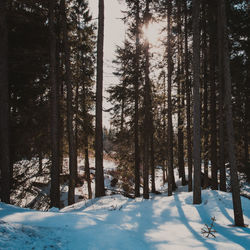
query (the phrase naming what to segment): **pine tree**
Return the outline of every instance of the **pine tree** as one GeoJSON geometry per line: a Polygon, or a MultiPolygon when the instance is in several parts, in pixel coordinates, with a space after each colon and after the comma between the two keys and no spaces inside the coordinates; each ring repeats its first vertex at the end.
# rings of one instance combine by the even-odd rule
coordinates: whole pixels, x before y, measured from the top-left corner
{"type": "Polygon", "coordinates": [[[215,72],[216,64],[216,13],[215,9],[217,8],[216,1],[212,0],[213,1],[209,1],[208,5],[209,19],[208,18],[209,24],[209,72],[210,90],[211,88],[210,97],[210,123],[211,129],[210,133],[211,137],[211,144],[210,146],[211,158],[212,184],[212,189],[218,189],[217,160],[217,131],[216,98],[217,100],[216,93],[216,70],[215,72]]]}
{"type": "Polygon", "coordinates": [[[9,97],[8,74],[8,34],[6,16],[7,5],[7,1],[0,1],[0,31],[1,35],[0,42],[0,144],[1,148],[0,152],[1,178],[1,193],[0,197],[2,202],[10,203],[10,182],[11,178],[10,171],[10,162],[9,139],[9,97]]]}
{"type": "Polygon", "coordinates": [[[234,220],[236,226],[244,226],[244,222],[240,195],[239,184],[234,146],[235,146],[234,135],[233,119],[232,112],[232,101],[231,86],[230,65],[228,45],[228,37],[226,27],[227,22],[226,17],[226,13],[225,4],[224,0],[219,0],[219,7],[221,18],[221,26],[219,26],[223,35],[222,39],[223,49],[221,52],[222,54],[223,70],[225,82],[225,99],[226,121],[228,141],[228,152],[230,167],[230,171],[232,187],[232,192],[234,212],[234,220]]]}
{"type": "Polygon", "coordinates": [[[58,136],[59,130],[59,124],[58,117],[59,119],[58,106],[58,87],[56,73],[56,45],[55,22],[55,10],[56,2],[53,0],[49,2],[49,22],[50,44],[50,71],[51,93],[51,116],[52,114],[51,123],[52,149],[52,157],[51,180],[51,189],[50,191],[51,207],[60,207],[59,171],[60,171],[59,144],[59,140],[58,136]]]}
{"type": "Polygon", "coordinates": [[[193,76],[194,86],[193,91],[194,107],[193,111],[194,115],[193,141],[194,141],[193,153],[194,163],[194,182],[193,203],[196,204],[201,204],[201,170],[200,147],[200,95],[199,91],[200,91],[200,38],[199,20],[200,10],[200,0],[194,0],[193,5],[193,76]]]}
{"type": "Polygon", "coordinates": [[[65,74],[65,78],[67,89],[67,128],[69,148],[69,164],[70,176],[69,183],[68,202],[69,206],[75,202],[75,184],[77,176],[77,157],[76,152],[77,154],[75,136],[73,126],[73,112],[72,101],[73,97],[72,88],[72,77],[70,61],[70,48],[68,42],[68,37],[67,20],[66,13],[65,0],[61,0],[62,21],[63,37],[64,52],[65,70],[66,70],[65,74]]]}
{"type": "Polygon", "coordinates": [[[135,178],[135,197],[139,197],[140,195],[140,156],[139,135],[139,116],[138,112],[139,106],[139,68],[140,44],[139,34],[140,32],[139,28],[140,24],[140,9],[139,0],[137,0],[135,6],[136,4],[136,28],[135,32],[136,34],[136,45],[135,66],[135,71],[136,69],[134,87],[135,88],[134,97],[134,109],[135,107],[134,116],[134,145],[135,151],[134,149],[135,165],[134,169],[135,168],[134,172],[135,178]]]}
{"type": "Polygon", "coordinates": [[[95,158],[96,178],[95,193],[96,197],[104,196],[105,194],[104,184],[103,161],[103,142],[102,119],[102,104],[103,82],[103,54],[104,32],[104,0],[99,0],[99,9],[98,26],[98,30],[97,53],[97,71],[96,94],[96,119],[95,150],[95,158]]]}

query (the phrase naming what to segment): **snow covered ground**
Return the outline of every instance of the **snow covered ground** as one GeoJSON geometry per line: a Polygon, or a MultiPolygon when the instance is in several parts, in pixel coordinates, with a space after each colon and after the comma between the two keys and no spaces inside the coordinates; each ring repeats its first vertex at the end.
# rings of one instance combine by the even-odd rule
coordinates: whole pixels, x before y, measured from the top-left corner
{"type": "MultiPolygon", "coordinates": [[[[85,249],[144,249],[189,249],[193,248],[200,249],[250,249],[250,227],[240,228],[233,227],[233,211],[231,194],[218,191],[206,190],[202,192],[202,204],[194,206],[192,202],[192,193],[187,193],[187,186],[182,187],[176,168],[175,175],[178,188],[172,197],[167,197],[167,184],[163,185],[161,169],[156,169],[156,189],[162,193],[158,195],[151,195],[149,201],[142,198],[131,199],[118,195],[107,196],[102,198],[89,200],[85,198],[73,205],[60,210],[53,208],[46,212],[12,206],[0,202],[0,249],[85,249]],[[214,227],[216,239],[212,237],[206,238],[200,233],[205,224],[210,225],[212,216],[216,219],[214,227]]],[[[105,184],[110,189],[111,172],[117,167],[113,161],[104,160],[105,184]]],[[[250,200],[242,197],[242,203],[244,214],[245,224],[250,224],[250,200]]],[[[86,183],[76,189],[76,197],[88,195],[86,183]]],[[[20,176],[28,173],[35,176],[38,166],[33,161],[32,166],[25,172],[19,171],[20,176]]],[[[79,160],[79,175],[83,174],[84,161],[79,160]]],[[[47,178],[43,180],[39,177],[31,177],[37,182],[47,183],[47,178]]],[[[67,199],[67,184],[65,187],[61,197],[67,199]]],[[[94,167],[94,159],[90,159],[90,166],[94,167]]],[[[30,195],[23,197],[24,202],[28,196],[30,203],[30,195]]],[[[94,180],[91,188],[94,192],[94,180]]],[[[67,159],[65,159],[65,166],[67,166],[67,159]]],[[[30,162],[22,162],[26,165],[30,162]]],[[[45,189],[50,188],[46,185],[45,189]]]]}
{"type": "MultiPolygon", "coordinates": [[[[202,205],[192,205],[192,194],[187,192],[176,192],[171,198],[164,195],[151,195],[149,200],[138,198],[134,200],[118,195],[111,196],[80,202],[59,211],[53,210],[44,212],[21,208],[0,203],[0,249],[116,249],[189,249],[193,248],[202,249],[250,249],[250,228],[239,228],[233,227],[233,214],[231,194],[218,191],[207,190],[202,192],[202,205]],[[216,238],[211,237],[207,238],[202,236],[201,231],[205,223],[210,225],[213,215],[216,219],[214,229],[216,238]]],[[[242,202],[244,213],[245,223],[250,225],[250,200],[243,197],[242,202]]]]}

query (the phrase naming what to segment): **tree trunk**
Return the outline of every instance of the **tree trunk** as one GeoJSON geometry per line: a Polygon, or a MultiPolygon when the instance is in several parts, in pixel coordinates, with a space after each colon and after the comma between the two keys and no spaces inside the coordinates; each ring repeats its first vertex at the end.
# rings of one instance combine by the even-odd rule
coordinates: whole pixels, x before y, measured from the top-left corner
{"type": "Polygon", "coordinates": [[[104,181],[103,164],[103,141],[102,118],[102,108],[103,96],[102,98],[103,92],[103,55],[104,33],[104,0],[99,0],[99,6],[98,29],[97,52],[97,72],[96,95],[96,119],[95,142],[95,162],[96,174],[95,196],[100,197],[105,195],[104,181]]]}
{"type": "MultiPolygon", "coordinates": [[[[163,117],[163,140],[164,144],[163,151],[163,156],[167,156],[168,155],[167,150],[168,145],[167,145],[166,128],[166,96],[166,75],[164,70],[163,73],[163,87],[164,95],[163,93],[164,98],[163,117]]],[[[163,184],[165,184],[167,180],[167,176],[166,172],[167,168],[166,160],[164,158],[163,167],[163,184]]]]}
{"type": "Polygon", "coordinates": [[[231,177],[232,193],[234,212],[234,220],[236,226],[244,226],[244,222],[242,209],[241,202],[239,185],[235,153],[234,145],[235,145],[234,137],[234,133],[232,113],[232,103],[231,84],[230,67],[229,54],[228,43],[227,26],[225,4],[224,0],[219,0],[220,6],[221,20],[222,24],[221,25],[223,37],[223,43],[222,57],[224,68],[225,90],[225,103],[226,119],[226,123],[228,139],[228,153],[230,166],[231,172],[230,170],[231,177]]]}
{"type": "Polygon", "coordinates": [[[151,167],[151,182],[152,186],[151,188],[151,192],[154,193],[156,192],[155,181],[155,164],[154,147],[154,127],[152,113],[151,115],[151,130],[150,147],[150,155],[151,165],[150,163],[151,167]]]}
{"type": "Polygon", "coordinates": [[[208,4],[209,4],[209,33],[210,37],[209,46],[209,51],[210,63],[209,61],[210,66],[210,70],[209,74],[211,90],[210,97],[210,106],[211,110],[210,113],[211,135],[211,160],[212,180],[212,189],[216,190],[218,189],[217,162],[217,128],[216,123],[217,125],[216,114],[216,86],[215,79],[216,49],[216,33],[215,29],[216,25],[216,20],[215,9],[217,8],[215,0],[211,0],[208,4]]]}
{"type": "Polygon", "coordinates": [[[87,181],[88,189],[88,198],[91,199],[92,199],[92,195],[91,182],[90,173],[89,160],[88,143],[88,137],[89,136],[85,135],[84,145],[85,149],[85,172],[87,181]]]}
{"type": "Polygon", "coordinates": [[[226,191],[226,174],[225,167],[224,146],[224,130],[225,126],[224,125],[224,121],[225,117],[224,116],[224,94],[225,89],[224,85],[223,68],[222,54],[221,52],[223,49],[223,43],[222,45],[223,39],[223,27],[221,27],[222,23],[221,17],[221,11],[219,7],[218,10],[218,25],[217,23],[218,28],[217,32],[218,36],[218,65],[219,71],[218,69],[219,87],[220,87],[219,92],[219,167],[218,165],[220,172],[220,190],[222,191],[226,191]]]}
{"type": "MultiPolygon", "coordinates": [[[[150,150],[150,125],[151,121],[150,120],[151,115],[150,114],[150,89],[149,68],[149,42],[147,39],[145,42],[145,47],[144,51],[145,55],[145,76],[144,97],[144,150],[144,154],[143,159],[144,157],[143,170],[143,198],[145,199],[149,199],[149,180],[150,150]]],[[[146,7],[144,24],[147,30],[147,28],[149,21],[149,0],[147,0],[146,3],[146,7]]]]}
{"type": "Polygon", "coordinates": [[[138,129],[139,123],[139,115],[138,111],[139,99],[139,24],[140,26],[139,13],[140,10],[139,5],[139,0],[137,0],[136,3],[136,56],[135,61],[136,73],[136,77],[134,85],[135,87],[135,112],[134,117],[134,133],[135,161],[135,168],[134,172],[135,176],[135,197],[139,197],[140,195],[140,157],[139,138],[138,140],[139,135],[138,131],[140,130],[138,129]]]}
{"type": "Polygon", "coordinates": [[[199,26],[200,4],[200,0],[194,0],[193,3],[193,78],[194,84],[193,91],[194,107],[193,112],[194,116],[193,125],[193,137],[194,145],[193,149],[194,165],[194,182],[193,203],[196,204],[201,204],[201,170],[200,147],[200,92],[200,30],[199,26]]]}
{"type": "Polygon", "coordinates": [[[59,119],[58,98],[59,94],[58,93],[58,87],[56,73],[56,44],[55,21],[55,7],[56,1],[52,0],[49,3],[49,23],[50,45],[50,71],[51,93],[51,128],[52,150],[52,157],[51,180],[51,189],[50,191],[51,207],[60,207],[60,186],[59,179],[60,171],[59,136],[59,119]]]}
{"type": "Polygon", "coordinates": [[[202,22],[203,28],[202,40],[203,60],[203,79],[204,77],[203,83],[204,89],[203,102],[204,106],[203,107],[204,111],[203,128],[204,141],[203,146],[204,166],[204,183],[203,188],[207,188],[209,184],[208,183],[209,178],[208,177],[208,146],[209,142],[208,125],[208,81],[207,66],[208,68],[207,62],[208,58],[207,51],[207,22],[206,24],[207,18],[207,7],[206,0],[202,2],[203,16],[203,24],[202,22]]]}
{"type": "MultiPolygon", "coordinates": [[[[250,69],[250,45],[247,52],[248,56],[248,58],[246,63],[247,67],[247,73],[245,85],[245,92],[244,111],[244,154],[245,170],[247,175],[247,179],[249,183],[250,181],[250,171],[249,152],[249,139],[250,115],[249,103],[250,93],[250,69]]],[[[250,39],[248,36],[248,44],[250,44],[250,39]]],[[[250,11],[250,3],[249,5],[249,13],[250,11]]]]}
{"type": "Polygon", "coordinates": [[[10,203],[10,184],[11,180],[10,169],[10,160],[9,137],[9,98],[8,75],[8,35],[6,15],[7,9],[7,1],[3,0],[0,3],[0,32],[1,36],[0,41],[0,144],[1,148],[0,153],[1,177],[0,175],[1,181],[1,201],[6,203],[10,203]]]}
{"type": "Polygon", "coordinates": [[[177,83],[178,87],[177,92],[178,114],[178,158],[179,172],[179,176],[182,180],[182,185],[186,185],[185,173],[184,162],[184,148],[183,123],[183,110],[184,106],[183,87],[183,83],[181,80],[182,74],[181,70],[182,64],[181,66],[182,48],[182,42],[181,21],[181,4],[180,0],[178,0],[177,3],[177,12],[178,32],[178,43],[177,41],[178,47],[178,57],[177,62],[178,60],[177,71],[177,83]]]}
{"type": "Polygon", "coordinates": [[[75,200],[75,184],[77,176],[77,160],[75,140],[73,125],[73,110],[72,101],[73,97],[72,88],[72,80],[70,60],[70,49],[68,41],[67,19],[66,14],[65,0],[61,0],[62,14],[63,35],[63,39],[65,56],[65,65],[66,73],[65,78],[67,89],[67,128],[69,148],[69,165],[70,175],[69,184],[68,201],[68,205],[74,204],[75,200]]]}
{"type": "Polygon", "coordinates": [[[168,33],[167,48],[167,52],[168,78],[168,126],[167,130],[168,138],[168,195],[171,196],[175,185],[174,181],[173,158],[173,137],[172,118],[172,94],[171,96],[172,87],[171,89],[172,81],[173,64],[172,59],[172,40],[171,42],[172,34],[171,36],[172,22],[171,18],[172,12],[172,1],[168,1],[168,12],[167,29],[168,33]]]}
{"type": "Polygon", "coordinates": [[[193,188],[192,187],[192,151],[191,132],[191,101],[190,94],[191,90],[189,76],[189,64],[188,37],[188,31],[187,12],[187,0],[184,5],[185,17],[185,65],[185,69],[186,81],[185,79],[186,87],[186,97],[187,101],[186,106],[187,126],[187,146],[188,166],[188,191],[191,192],[193,188]]]}

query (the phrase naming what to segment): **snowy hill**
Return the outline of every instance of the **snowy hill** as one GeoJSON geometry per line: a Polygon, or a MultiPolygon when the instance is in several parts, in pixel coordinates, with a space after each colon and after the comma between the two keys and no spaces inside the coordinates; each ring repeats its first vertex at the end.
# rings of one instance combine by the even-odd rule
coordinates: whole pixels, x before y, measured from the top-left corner
{"type": "MultiPolygon", "coordinates": [[[[175,193],[171,198],[164,195],[151,196],[149,200],[138,198],[134,200],[118,195],[110,196],[81,202],[65,208],[60,211],[54,211],[42,212],[29,209],[25,209],[0,203],[0,249],[189,249],[193,248],[202,249],[249,249],[250,243],[250,229],[232,227],[233,221],[233,214],[231,194],[218,191],[207,190],[202,192],[203,201],[201,205],[192,206],[192,193],[175,193]],[[202,236],[201,231],[205,223],[210,224],[212,215],[216,218],[214,229],[217,231],[216,238],[207,238],[202,236]]],[[[242,202],[246,224],[250,224],[250,200],[242,197],[242,202]]]]}

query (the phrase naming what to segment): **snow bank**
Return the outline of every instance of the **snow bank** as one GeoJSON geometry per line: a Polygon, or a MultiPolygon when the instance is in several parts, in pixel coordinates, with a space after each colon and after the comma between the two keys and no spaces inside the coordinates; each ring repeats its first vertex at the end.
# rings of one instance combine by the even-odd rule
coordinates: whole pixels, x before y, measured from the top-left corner
{"type": "MultiPolygon", "coordinates": [[[[164,195],[151,196],[149,201],[139,198],[134,200],[118,195],[100,198],[85,202],[81,202],[65,208],[58,212],[43,212],[20,208],[0,203],[0,249],[189,249],[193,248],[202,249],[249,249],[250,243],[250,229],[232,227],[233,221],[233,214],[231,194],[218,191],[207,190],[202,192],[202,205],[192,205],[192,193],[175,193],[171,198],[164,195]],[[205,223],[210,224],[212,215],[216,218],[215,226],[216,238],[204,238],[200,232],[205,223]]],[[[250,200],[242,197],[242,202],[246,224],[250,224],[250,200]]]]}

